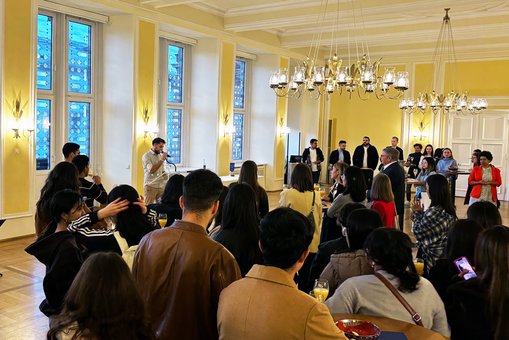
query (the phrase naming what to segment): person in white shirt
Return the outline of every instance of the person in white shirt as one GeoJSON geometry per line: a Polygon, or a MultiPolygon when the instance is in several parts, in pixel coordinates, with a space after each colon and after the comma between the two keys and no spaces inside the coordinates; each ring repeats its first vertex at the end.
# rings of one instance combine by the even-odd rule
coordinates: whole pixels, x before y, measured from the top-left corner
{"type": "Polygon", "coordinates": [[[312,171],[313,183],[318,183],[319,181],[321,168],[321,164],[324,160],[324,156],[322,150],[318,146],[318,140],[314,138],[310,140],[310,147],[305,149],[302,155],[302,161],[309,165],[312,171]]]}
{"type": "Polygon", "coordinates": [[[157,203],[157,200],[162,196],[166,182],[168,181],[168,174],[166,173],[163,165],[168,155],[163,149],[166,142],[161,138],[157,137],[152,142],[152,148],[142,156],[142,163],[144,171],[144,189],[145,203],[147,204],[157,203]]]}
{"type": "Polygon", "coordinates": [[[378,165],[379,157],[376,147],[370,144],[370,139],[368,136],[364,136],[362,145],[357,146],[354,152],[353,157],[353,165],[354,165],[360,168],[370,168],[374,171],[378,165]]]}

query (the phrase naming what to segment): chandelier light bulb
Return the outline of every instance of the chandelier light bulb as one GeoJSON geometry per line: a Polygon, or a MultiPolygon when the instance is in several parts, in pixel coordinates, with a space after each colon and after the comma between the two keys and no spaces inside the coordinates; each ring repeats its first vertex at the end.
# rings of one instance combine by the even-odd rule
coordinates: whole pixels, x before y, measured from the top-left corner
{"type": "Polygon", "coordinates": [[[391,68],[386,68],[383,77],[383,83],[387,88],[394,83],[395,79],[395,72],[393,67],[389,67],[391,68]]]}
{"type": "Polygon", "coordinates": [[[324,68],[322,67],[315,66],[313,75],[312,80],[314,84],[314,85],[318,86],[324,83],[324,68]]]}
{"type": "Polygon", "coordinates": [[[347,83],[347,79],[348,71],[346,66],[342,66],[337,74],[336,79],[337,84],[340,85],[344,85],[347,83]]]}
{"type": "Polygon", "coordinates": [[[304,73],[304,69],[300,67],[296,66],[295,69],[293,78],[293,82],[299,85],[303,83],[305,79],[304,73]]]}
{"type": "Polygon", "coordinates": [[[408,72],[398,72],[396,78],[396,83],[395,87],[397,90],[404,91],[408,89],[409,87],[409,85],[408,72]]]}
{"type": "Polygon", "coordinates": [[[288,76],[287,71],[286,69],[282,69],[281,71],[280,69],[279,75],[278,84],[284,87],[285,86],[288,84],[288,76]]]}
{"type": "Polygon", "coordinates": [[[277,88],[279,84],[279,76],[278,72],[274,72],[271,76],[270,79],[269,84],[270,82],[270,88],[277,88]]]}
{"type": "Polygon", "coordinates": [[[368,69],[368,70],[363,71],[361,74],[361,79],[362,83],[366,84],[370,84],[373,83],[374,80],[374,76],[372,71],[368,69]]]}
{"type": "Polygon", "coordinates": [[[312,80],[309,80],[307,83],[306,89],[311,92],[315,90],[315,86],[312,80]]]}

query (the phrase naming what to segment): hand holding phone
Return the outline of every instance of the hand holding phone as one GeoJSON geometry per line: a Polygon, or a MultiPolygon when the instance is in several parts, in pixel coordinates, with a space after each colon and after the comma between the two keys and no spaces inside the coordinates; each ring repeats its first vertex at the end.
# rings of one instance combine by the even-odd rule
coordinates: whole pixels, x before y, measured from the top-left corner
{"type": "Polygon", "coordinates": [[[464,272],[463,277],[466,280],[477,277],[477,276],[471,265],[466,257],[461,257],[457,259],[454,262],[460,274],[464,272]]]}

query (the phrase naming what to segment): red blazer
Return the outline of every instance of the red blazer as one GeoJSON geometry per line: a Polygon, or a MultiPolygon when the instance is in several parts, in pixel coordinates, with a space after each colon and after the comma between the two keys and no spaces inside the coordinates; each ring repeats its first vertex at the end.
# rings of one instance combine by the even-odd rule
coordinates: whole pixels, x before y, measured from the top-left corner
{"type": "MultiPolygon", "coordinates": [[[[491,185],[492,195],[493,202],[497,202],[497,191],[496,187],[500,186],[502,182],[501,179],[500,170],[494,166],[490,164],[492,171],[492,181],[496,182],[496,185],[491,185]]],[[[470,186],[473,181],[482,181],[482,166],[475,166],[472,170],[469,177],[468,182],[470,186]]],[[[479,198],[482,190],[482,185],[476,185],[472,185],[472,190],[470,196],[474,198],[479,198]]]]}
{"type": "Polygon", "coordinates": [[[394,201],[388,202],[378,200],[374,200],[376,201],[372,201],[368,207],[378,212],[383,220],[384,226],[391,228],[394,228],[395,219],[396,213],[394,201]]]}

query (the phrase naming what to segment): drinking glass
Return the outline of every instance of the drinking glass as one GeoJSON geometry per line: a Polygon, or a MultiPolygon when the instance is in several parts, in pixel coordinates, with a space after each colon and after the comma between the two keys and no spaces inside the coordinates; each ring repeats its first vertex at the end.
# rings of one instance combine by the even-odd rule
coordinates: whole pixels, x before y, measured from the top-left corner
{"type": "Polygon", "coordinates": [[[419,170],[416,168],[413,169],[414,178],[418,178],[417,177],[419,170]]]}
{"type": "Polygon", "coordinates": [[[325,301],[328,295],[329,291],[329,284],[327,280],[323,279],[316,279],[315,282],[313,290],[314,295],[317,300],[321,302],[325,301]]]}
{"type": "Polygon", "coordinates": [[[166,227],[167,221],[167,214],[163,213],[159,213],[161,214],[158,214],[158,220],[161,227],[162,228],[166,227]]]}

